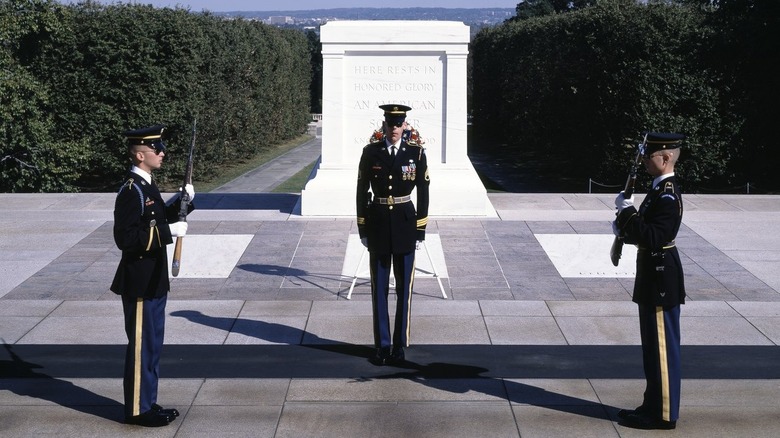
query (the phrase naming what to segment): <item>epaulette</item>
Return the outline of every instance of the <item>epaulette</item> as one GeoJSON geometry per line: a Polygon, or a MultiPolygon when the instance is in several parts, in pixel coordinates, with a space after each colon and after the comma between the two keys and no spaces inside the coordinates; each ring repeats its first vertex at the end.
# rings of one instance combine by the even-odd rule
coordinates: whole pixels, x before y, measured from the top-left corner
{"type": "Polygon", "coordinates": [[[659,197],[662,199],[666,199],[677,200],[677,195],[675,191],[674,184],[671,182],[666,182],[659,197]]]}
{"type": "Polygon", "coordinates": [[[135,188],[138,194],[141,208],[141,214],[143,215],[145,207],[143,193],[140,187],[135,182],[133,177],[130,177],[119,189],[118,193],[121,193],[125,188],[129,189],[131,188],[135,188]]]}
{"type": "Polygon", "coordinates": [[[414,145],[414,146],[419,148],[418,159],[419,160],[420,160],[422,156],[425,152],[425,148],[421,145],[414,145]]]}

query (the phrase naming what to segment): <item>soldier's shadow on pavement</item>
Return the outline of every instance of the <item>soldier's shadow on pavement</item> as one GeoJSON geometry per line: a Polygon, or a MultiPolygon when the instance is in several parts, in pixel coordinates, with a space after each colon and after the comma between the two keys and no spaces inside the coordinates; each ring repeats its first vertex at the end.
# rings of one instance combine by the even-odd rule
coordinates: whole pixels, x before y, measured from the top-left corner
{"type": "Polygon", "coordinates": [[[619,408],[580,398],[550,391],[535,386],[514,381],[503,378],[495,378],[480,375],[489,371],[485,368],[476,366],[450,363],[441,363],[419,364],[408,360],[395,366],[407,370],[376,377],[380,379],[388,379],[403,378],[436,389],[456,393],[477,392],[501,399],[507,399],[514,404],[532,406],[609,421],[617,415],[619,408]]]}
{"type": "Polygon", "coordinates": [[[277,344],[297,345],[318,350],[328,351],[367,359],[374,350],[370,347],[321,338],[304,330],[282,324],[267,322],[260,320],[226,317],[214,317],[206,315],[198,311],[189,310],[172,311],[171,316],[186,318],[192,322],[220,329],[231,326],[231,332],[277,344]]]}
{"type": "Polygon", "coordinates": [[[55,378],[35,370],[43,367],[37,364],[26,361],[15,353],[12,346],[2,342],[12,360],[0,360],[0,387],[0,391],[8,391],[18,395],[43,400],[87,414],[118,422],[123,422],[123,405],[115,400],[100,395],[75,385],[68,381],[55,378]],[[12,379],[6,376],[15,376],[12,379]]]}
{"type": "MultiPolygon", "coordinates": [[[[439,390],[455,393],[477,392],[516,404],[533,406],[610,421],[617,415],[618,408],[602,404],[594,401],[554,392],[541,388],[503,378],[484,376],[490,371],[483,367],[465,364],[435,362],[427,364],[421,364],[407,360],[394,366],[378,367],[368,364],[367,360],[374,351],[373,347],[352,344],[320,338],[303,330],[281,324],[239,318],[211,317],[197,311],[183,310],[172,312],[172,316],[185,318],[195,323],[222,329],[230,326],[232,332],[278,344],[296,345],[317,350],[364,358],[368,367],[351,367],[360,377],[355,380],[366,381],[373,379],[406,379],[439,390]]],[[[326,369],[316,375],[323,377],[330,375],[326,369]]],[[[297,364],[289,364],[290,374],[297,364]]],[[[341,363],[340,370],[350,368],[341,363]]]]}

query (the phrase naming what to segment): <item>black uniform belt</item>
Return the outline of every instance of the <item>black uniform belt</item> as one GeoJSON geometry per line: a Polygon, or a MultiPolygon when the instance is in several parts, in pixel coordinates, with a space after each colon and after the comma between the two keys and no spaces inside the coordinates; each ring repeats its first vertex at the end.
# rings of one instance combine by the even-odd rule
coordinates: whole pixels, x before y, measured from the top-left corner
{"type": "Polygon", "coordinates": [[[379,197],[373,199],[374,203],[385,205],[392,205],[396,204],[405,203],[411,201],[411,195],[404,196],[396,197],[390,196],[386,198],[381,198],[379,197]]]}
{"type": "MultiPolygon", "coordinates": [[[[662,250],[665,250],[670,249],[676,246],[675,241],[673,241],[666,243],[662,248],[662,250]]],[[[651,249],[650,248],[639,246],[638,247],[639,250],[649,251],[651,249]]]]}

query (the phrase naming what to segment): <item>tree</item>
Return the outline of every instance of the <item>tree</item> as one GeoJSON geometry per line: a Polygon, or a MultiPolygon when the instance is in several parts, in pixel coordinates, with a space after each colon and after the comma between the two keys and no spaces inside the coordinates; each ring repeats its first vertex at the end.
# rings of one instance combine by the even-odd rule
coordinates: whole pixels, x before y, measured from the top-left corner
{"type": "Polygon", "coordinates": [[[166,124],[167,164],[156,176],[162,187],[179,185],[185,163],[193,118],[198,117],[198,162],[210,162],[211,166],[196,167],[198,178],[205,180],[219,171],[220,166],[248,158],[304,132],[310,118],[311,56],[305,35],[299,31],[278,29],[252,20],[228,20],[205,13],[193,13],[181,8],[155,8],[149,5],[127,4],[105,5],[89,0],[66,6],[51,0],[0,0],[0,139],[5,140],[0,149],[1,190],[13,191],[113,191],[120,184],[129,162],[126,153],[123,131],[159,123],[166,124]]]}
{"type": "Polygon", "coordinates": [[[780,3],[776,0],[712,0],[713,8],[704,7],[708,12],[708,26],[717,31],[711,40],[710,56],[706,61],[708,66],[719,73],[721,80],[719,87],[724,93],[719,112],[728,121],[730,129],[724,133],[731,146],[733,156],[728,165],[732,175],[728,183],[735,184],[749,182],[761,191],[776,190],[780,187],[776,164],[780,159],[780,149],[776,145],[777,111],[772,110],[780,99],[780,79],[775,70],[780,60],[780,3]]]}
{"type": "Polygon", "coordinates": [[[539,17],[549,15],[555,13],[555,8],[552,0],[527,0],[516,5],[516,16],[509,20],[524,20],[535,17],[539,17]]]}
{"type": "Polygon", "coordinates": [[[529,18],[538,17],[577,10],[594,5],[597,0],[526,0],[516,5],[516,16],[509,20],[511,21],[524,20],[529,18]]]}
{"type": "Polygon", "coordinates": [[[57,25],[57,15],[62,12],[54,2],[41,0],[5,0],[0,3],[0,41],[4,42],[0,47],[0,191],[13,192],[74,191],[74,186],[86,164],[84,158],[88,156],[86,141],[67,141],[53,137],[53,124],[50,110],[48,90],[19,63],[30,55],[31,42],[47,38],[57,25]]]}
{"type": "Polygon", "coordinates": [[[625,146],[635,146],[644,131],[676,131],[690,136],[680,171],[690,183],[725,178],[731,151],[725,134],[732,128],[719,117],[718,106],[722,99],[718,73],[702,62],[706,57],[706,43],[713,32],[704,25],[705,14],[693,8],[658,3],[641,5],[629,0],[616,0],[575,11],[512,22],[481,32],[473,42],[473,104],[475,137],[501,146],[504,155],[514,154],[519,160],[544,160],[557,175],[576,176],[581,182],[593,177],[606,182],[621,183],[631,153],[625,146]]]}
{"type": "Polygon", "coordinates": [[[321,50],[321,45],[318,34],[310,29],[306,33],[310,55],[311,73],[311,113],[322,113],[322,78],[323,66],[321,50]]]}

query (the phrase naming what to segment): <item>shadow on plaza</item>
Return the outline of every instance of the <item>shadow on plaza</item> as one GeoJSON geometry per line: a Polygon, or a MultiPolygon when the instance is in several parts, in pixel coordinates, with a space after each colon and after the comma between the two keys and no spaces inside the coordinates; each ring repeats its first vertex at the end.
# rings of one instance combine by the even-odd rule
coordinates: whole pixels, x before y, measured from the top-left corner
{"type": "Polygon", "coordinates": [[[269,210],[276,211],[287,214],[292,214],[300,196],[299,194],[275,193],[237,193],[215,192],[209,192],[205,193],[197,193],[196,209],[203,210],[269,210]]]}
{"type": "MultiPolygon", "coordinates": [[[[351,368],[356,381],[365,381],[389,379],[404,379],[439,390],[455,393],[477,392],[518,404],[530,405],[593,418],[608,420],[615,417],[618,408],[576,397],[550,391],[534,386],[506,379],[487,376],[489,370],[483,367],[459,363],[432,362],[425,364],[408,361],[392,366],[378,367],[370,364],[367,359],[375,351],[372,346],[351,344],[322,338],[300,329],[282,324],[238,318],[212,317],[197,311],[184,310],[172,312],[172,316],[185,318],[195,323],[222,329],[232,327],[231,332],[273,343],[291,345],[314,351],[339,354],[363,359],[358,366],[336,360],[331,356],[324,360],[314,355],[303,355],[311,360],[302,359],[301,355],[289,356],[268,354],[264,365],[284,371],[276,377],[301,375],[300,368],[319,367],[318,377],[339,377],[346,368],[351,368]]],[[[246,366],[258,365],[256,357],[251,364],[245,362],[246,366]]],[[[227,362],[242,362],[235,359],[223,358],[227,362]]]]}
{"type": "Polygon", "coordinates": [[[265,276],[275,276],[282,277],[296,287],[307,287],[307,286],[327,292],[333,295],[338,295],[341,291],[342,284],[352,280],[339,274],[323,274],[313,273],[297,268],[277,265],[245,263],[235,266],[239,269],[265,276]]]}
{"type": "Polygon", "coordinates": [[[373,351],[371,347],[346,343],[322,338],[297,328],[281,324],[249,319],[226,317],[214,317],[206,315],[199,311],[188,310],[171,311],[171,316],[184,318],[195,323],[223,330],[229,326],[231,333],[240,334],[251,338],[260,339],[275,344],[296,345],[317,350],[326,351],[362,358],[368,358],[373,351]]]}
{"type": "Polygon", "coordinates": [[[0,376],[14,376],[14,378],[0,378],[0,391],[4,390],[21,396],[45,400],[76,411],[118,422],[123,422],[122,404],[114,400],[95,393],[65,380],[58,379],[37,371],[44,366],[26,361],[13,351],[13,347],[3,341],[3,345],[8,354],[10,360],[0,360],[0,376]]]}
{"type": "Polygon", "coordinates": [[[457,393],[477,392],[497,398],[507,400],[514,404],[534,406],[609,421],[616,416],[619,408],[580,398],[551,391],[531,385],[514,381],[504,378],[495,378],[481,375],[490,371],[486,368],[464,364],[435,362],[427,364],[420,364],[409,360],[395,366],[404,370],[383,375],[376,378],[377,380],[402,378],[434,389],[457,393]]]}

